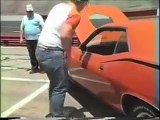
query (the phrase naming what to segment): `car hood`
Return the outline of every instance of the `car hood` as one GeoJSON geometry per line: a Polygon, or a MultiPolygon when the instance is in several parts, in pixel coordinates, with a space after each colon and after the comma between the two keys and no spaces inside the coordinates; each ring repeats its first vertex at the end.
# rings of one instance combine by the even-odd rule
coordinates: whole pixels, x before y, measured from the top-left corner
{"type": "Polygon", "coordinates": [[[99,6],[93,5],[89,5],[87,6],[82,10],[80,14],[81,14],[81,20],[79,24],[76,29],[76,34],[82,44],[87,38],[88,38],[91,33],[92,33],[98,28],[106,24],[118,22],[126,22],[130,21],[128,19],[119,8],[110,6],[99,6]]]}

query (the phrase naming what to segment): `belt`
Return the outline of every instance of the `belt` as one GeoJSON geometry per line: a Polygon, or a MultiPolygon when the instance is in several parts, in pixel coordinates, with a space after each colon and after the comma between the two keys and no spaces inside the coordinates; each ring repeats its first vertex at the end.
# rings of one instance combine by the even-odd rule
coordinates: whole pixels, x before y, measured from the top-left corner
{"type": "Polygon", "coordinates": [[[44,50],[48,50],[59,51],[63,51],[64,53],[64,49],[57,47],[48,47],[44,48],[42,47],[38,47],[39,49],[44,50]]]}

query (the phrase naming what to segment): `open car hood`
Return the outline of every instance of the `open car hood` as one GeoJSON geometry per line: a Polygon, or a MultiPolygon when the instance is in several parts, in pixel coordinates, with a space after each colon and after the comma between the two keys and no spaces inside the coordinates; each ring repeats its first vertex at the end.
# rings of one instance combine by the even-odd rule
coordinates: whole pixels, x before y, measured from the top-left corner
{"type": "Polygon", "coordinates": [[[81,20],[79,24],[76,29],[76,34],[82,44],[87,38],[88,38],[91,33],[92,33],[98,28],[106,24],[107,24],[115,22],[127,22],[128,20],[128,19],[119,8],[110,6],[102,6],[90,5],[90,4],[88,5],[82,10],[80,14],[81,14],[81,20]]]}

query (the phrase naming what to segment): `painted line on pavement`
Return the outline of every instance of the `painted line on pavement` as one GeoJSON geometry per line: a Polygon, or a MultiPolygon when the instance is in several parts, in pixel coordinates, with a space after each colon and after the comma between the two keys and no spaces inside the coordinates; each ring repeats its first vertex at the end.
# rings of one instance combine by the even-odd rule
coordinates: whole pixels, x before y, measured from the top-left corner
{"type": "Polygon", "coordinates": [[[48,84],[49,80],[43,79],[44,80],[40,79],[34,79],[24,78],[20,78],[6,77],[1,77],[1,80],[16,81],[29,82],[45,82],[46,83],[47,82],[48,84]]]}
{"type": "Polygon", "coordinates": [[[86,116],[84,117],[93,118],[95,117],[89,112],[83,112],[83,114],[86,116]]]}
{"type": "MultiPolygon", "coordinates": [[[[68,93],[65,95],[69,97],[65,98],[65,103],[68,107],[68,103],[67,105],[66,103],[67,101],[71,99],[72,99],[72,105],[69,105],[70,106],[72,106],[74,104],[73,108],[74,107],[76,106],[77,109],[80,109],[84,107],[74,98],[68,93]],[[71,98],[69,99],[66,98],[71,98]]],[[[86,111],[82,113],[86,116],[85,117],[89,118],[93,118],[94,117],[90,112],[86,111]]]]}
{"type": "MultiPolygon", "coordinates": [[[[73,71],[85,69],[80,67],[79,67],[77,68],[72,68],[68,71],[73,71]]],[[[19,69],[17,68],[12,67],[6,66],[8,67],[1,67],[1,69],[19,69]]],[[[4,58],[4,60],[5,60],[5,59],[4,58]]]]}
{"type": "Polygon", "coordinates": [[[1,117],[7,117],[17,110],[22,107],[26,104],[28,103],[40,94],[44,92],[44,91],[48,89],[48,83],[47,83],[41,87],[31,94],[16,104],[7,110],[5,112],[1,113],[1,117]]]}
{"type": "Polygon", "coordinates": [[[116,120],[116,117],[103,117],[105,118],[95,119],[91,119],[94,120],[116,120]]]}
{"type": "MultiPolygon", "coordinates": [[[[27,78],[25,79],[26,78],[21,78],[5,77],[1,77],[2,80],[16,81],[33,82],[43,82],[47,83],[33,93],[16,104],[7,110],[5,112],[1,113],[1,117],[7,117],[18,109],[22,107],[26,104],[32,100],[37,96],[47,89],[48,89],[48,86],[49,80],[41,80],[39,79],[35,80],[27,78]]],[[[93,118],[94,116],[89,112],[83,112],[86,117],[90,117],[93,118]]],[[[80,103],[73,98],[69,93],[67,93],[72,99],[76,104],[76,101],[78,105],[79,103],[79,107],[83,107],[80,103]]],[[[73,71],[78,70],[83,68],[74,68],[70,70],[73,71]]],[[[74,75],[74,77],[78,77],[79,78],[79,76],[74,75]]],[[[80,77],[82,79],[88,79],[86,78],[80,77]]]]}
{"type": "Polygon", "coordinates": [[[12,70],[18,69],[19,68],[9,67],[1,67],[1,69],[12,70]]]}
{"type": "Polygon", "coordinates": [[[18,49],[27,48],[24,46],[2,46],[0,47],[5,49],[6,48],[20,48],[18,49]]]}

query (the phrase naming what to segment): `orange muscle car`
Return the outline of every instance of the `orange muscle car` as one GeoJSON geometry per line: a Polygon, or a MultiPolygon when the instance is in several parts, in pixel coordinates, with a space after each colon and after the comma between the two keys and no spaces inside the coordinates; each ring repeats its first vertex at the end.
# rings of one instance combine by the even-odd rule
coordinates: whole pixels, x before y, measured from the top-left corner
{"type": "Polygon", "coordinates": [[[74,37],[71,50],[71,62],[76,71],[71,71],[73,81],[79,84],[87,89],[98,97],[106,103],[130,116],[143,117],[152,117],[159,116],[159,28],[157,19],[149,20],[137,20],[131,21],[117,8],[112,7],[108,6],[93,6],[90,5],[81,12],[82,18],[78,27],[76,30],[76,37],[74,37]],[[78,73],[82,73],[82,76],[76,77],[78,73]]]}

